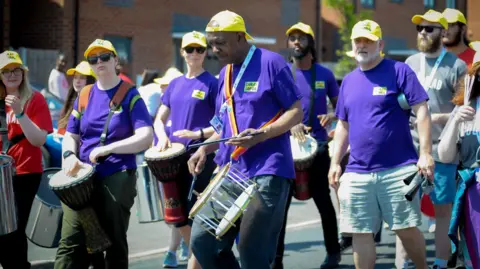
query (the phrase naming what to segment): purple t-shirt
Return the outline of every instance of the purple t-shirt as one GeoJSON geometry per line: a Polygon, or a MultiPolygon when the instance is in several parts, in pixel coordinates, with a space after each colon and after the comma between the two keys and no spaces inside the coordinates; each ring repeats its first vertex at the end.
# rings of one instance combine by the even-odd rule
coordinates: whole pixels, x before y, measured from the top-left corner
{"type": "Polygon", "coordinates": [[[308,126],[312,127],[311,134],[316,140],[323,141],[327,141],[327,131],[321,125],[317,115],[326,114],[327,112],[327,94],[330,99],[337,97],[339,92],[339,88],[333,73],[328,69],[319,64],[315,64],[315,88],[314,97],[313,114],[310,125],[309,126],[310,109],[310,105],[312,96],[311,77],[311,70],[306,70],[296,69],[296,84],[302,96],[301,101],[304,114],[302,123],[308,126]]]}
{"type": "Polygon", "coordinates": [[[210,121],[214,115],[215,111],[216,100],[218,92],[218,80],[211,74],[206,71],[194,78],[188,78],[182,76],[172,80],[162,97],[162,103],[166,106],[170,108],[170,119],[172,124],[168,131],[170,141],[184,144],[186,146],[197,141],[192,141],[191,139],[179,138],[173,135],[174,132],[184,129],[194,131],[204,128],[210,127],[210,121]]]}
{"type": "MultiPolygon", "coordinates": [[[[100,139],[109,110],[109,105],[110,101],[119,88],[120,84],[113,88],[108,90],[99,90],[96,82],[91,90],[88,104],[84,113],[80,120],[71,115],[67,127],[67,131],[80,136],[79,159],[83,162],[91,164],[89,157],[91,151],[95,148],[99,146],[100,139]]],[[[130,89],[121,104],[121,108],[119,112],[115,112],[111,119],[108,129],[106,141],[106,145],[131,137],[136,129],[147,126],[152,126],[152,120],[150,115],[142,98],[136,100],[131,110],[130,109],[132,99],[140,93],[135,89],[130,89]]],[[[122,170],[136,168],[136,158],[135,154],[111,154],[105,161],[97,165],[96,172],[101,176],[107,176],[122,170]]],[[[78,97],[74,103],[74,109],[78,109],[78,97]]]]}
{"type": "Polygon", "coordinates": [[[410,107],[428,100],[428,96],[410,67],[406,64],[388,59],[385,59],[372,70],[362,71],[358,68],[347,75],[342,82],[336,110],[336,114],[339,119],[348,122],[349,126],[350,158],[345,172],[353,172],[364,173],[380,171],[417,162],[418,158],[411,135],[409,125],[410,110],[403,110],[397,100],[398,93],[404,93],[410,107]]]}
{"type": "MultiPolygon", "coordinates": [[[[239,133],[249,128],[258,129],[273,118],[278,112],[287,110],[302,97],[294,82],[290,69],[285,61],[279,54],[263,49],[256,48],[251,60],[243,75],[233,96],[236,120],[239,133]]],[[[238,164],[235,160],[234,166],[249,178],[261,175],[274,175],[286,178],[295,178],[294,166],[289,137],[289,131],[277,137],[267,140],[248,149],[244,154],[239,157],[238,164]]],[[[221,105],[225,102],[224,87],[225,67],[219,74],[219,93],[217,104],[217,114],[223,122],[222,138],[232,137],[232,133],[227,112],[220,113],[221,105]]],[[[221,143],[215,158],[216,163],[220,166],[227,164],[235,147],[221,143]]],[[[241,65],[234,65],[232,83],[233,84],[241,68],[241,65]]]]}

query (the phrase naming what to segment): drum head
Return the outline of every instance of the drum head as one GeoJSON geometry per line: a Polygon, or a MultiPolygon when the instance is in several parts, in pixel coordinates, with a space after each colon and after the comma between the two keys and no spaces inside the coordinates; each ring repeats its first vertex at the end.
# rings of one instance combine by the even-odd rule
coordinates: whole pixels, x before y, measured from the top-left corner
{"type": "Polygon", "coordinates": [[[183,144],[179,143],[172,143],[170,147],[163,151],[159,151],[158,148],[154,147],[149,149],[145,152],[145,159],[155,160],[168,159],[176,157],[181,155],[186,152],[186,148],[183,144]]]}
{"type": "Polygon", "coordinates": [[[205,189],[199,196],[196,202],[192,208],[189,214],[190,218],[194,217],[208,200],[211,196],[213,191],[221,180],[228,172],[230,167],[230,163],[229,163],[223,167],[215,176],[213,179],[205,189]]]}
{"type": "Polygon", "coordinates": [[[314,138],[309,135],[305,135],[306,141],[302,143],[300,142],[292,136],[290,136],[290,140],[293,158],[294,161],[300,161],[308,159],[313,157],[316,153],[318,146],[318,144],[314,138]]]}
{"type": "Polygon", "coordinates": [[[49,186],[49,182],[50,180],[54,175],[63,170],[60,168],[50,168],[44,170],[40,184],[36,195],[38,199],[48,206],[51,207],[61,207],[61,204],[59,199],[57,195],[53,192],[49,186]]]}
{"type": "Polygon", "coordinates": [[[83,164],[83,166],[78,172],[75,176],[66,176],[63,170],[62,170],[58,172],[52,176],[49,182],[50,187],[53,188],[60,188],[65,187],[71,185],[76,182],[81,182],[87,179],[88,179],[89,174],[90,176],[93,172],[93,168],[91,165],[87,164],[83,164]]]}

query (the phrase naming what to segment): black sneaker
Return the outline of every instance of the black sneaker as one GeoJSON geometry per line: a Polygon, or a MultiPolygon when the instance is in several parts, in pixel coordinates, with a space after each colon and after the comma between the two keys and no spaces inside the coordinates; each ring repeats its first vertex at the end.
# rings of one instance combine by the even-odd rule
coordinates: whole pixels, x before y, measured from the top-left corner
{"type": "Polygon", "coordinates": [[[341,253],[336,253],[338,254],[333,254],[327,255],[327,256],[324,261],[320,267],[320,269],[331,269],[336,268],[338,267],[340,262],[341,262],[341,253]]]}
{"type": "Polygon", "coordinates": [[[339,241],[340,249],[341,253],[342,252],[346,250],[351,247],[352,247],[352,237],[344,237],[343,235],[339,241]]]}
{"type": "Polygon", "coordinates": [[[448,268],[456,268],[457,262],[457,252],[453,253],[450,256],[447,264],[448,268]]]}

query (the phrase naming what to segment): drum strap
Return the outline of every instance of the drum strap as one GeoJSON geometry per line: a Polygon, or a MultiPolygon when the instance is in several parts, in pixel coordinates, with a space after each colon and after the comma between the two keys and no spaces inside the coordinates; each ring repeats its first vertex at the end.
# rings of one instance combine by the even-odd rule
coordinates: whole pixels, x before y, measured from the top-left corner
{"type": "MultiPolygon", "coordinates": [[[[314,119],[314,114],[313,116],[314,108],[314,102],[316,86],[316,71],[315,64],[312,64],[311,68],[310,69],[311,76],[310,85],[312,92],[310,99],[309,110],[309,114],[308,124],[307,126],[311,127],[314,119]]],[[[291,71],[294,79],[296,83],[296,64],[292,63],[291,67],[291,71]]]]}
{"type": "MultiPolygon", "coordinates": [[[[239,133],[238,127],[236,121],[233,96],[234,90],[232,84],[233,70],[233,66],[234,65],[230,64],[226,66],[225,79],[225,87],[224,87],[226,102],[228,102],[229,109],[227,109],[228,113],[228,117],[230,121],[230,125],[233,136],[237,136],[239,133]]],[[[232,152],[231,157],[232,159],[237,160],[241,155],[247,151],[247,149],[243,147],[236,147],[234,151],[232,152]]],[[[283,111],[281,109],[271,120],[261,126],[260,129],[262,129],[266,127],[274,122],[282,115],[283,111]]]]}

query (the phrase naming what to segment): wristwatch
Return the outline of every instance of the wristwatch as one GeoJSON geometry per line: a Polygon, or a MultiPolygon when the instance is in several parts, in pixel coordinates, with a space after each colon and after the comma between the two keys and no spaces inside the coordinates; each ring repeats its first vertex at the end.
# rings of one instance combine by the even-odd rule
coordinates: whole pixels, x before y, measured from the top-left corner
{"type": "Polygon", "coordinates": [[[69,151],[65,151],[63,154],[63,158],[64,160],[68,157],[72,155],[74,155],[76,154],[72,151],[68,150],[69,151]]]}

